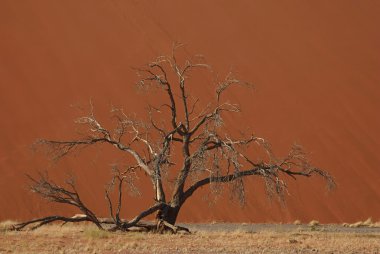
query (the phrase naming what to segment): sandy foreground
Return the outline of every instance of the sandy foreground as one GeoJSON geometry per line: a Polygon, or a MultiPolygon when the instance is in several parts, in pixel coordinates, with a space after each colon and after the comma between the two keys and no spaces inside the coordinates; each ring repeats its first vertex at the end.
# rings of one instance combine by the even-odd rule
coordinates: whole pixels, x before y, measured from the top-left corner
{"type": "Polygon", "coordinates": [[[168,234],[157,234],[136,232],[122,233],[112,233],[99,231],[91,225],[71,225],[62,227],[58,225],[45,226],[34,231],[14,232],[2,230],[0,234],[0,253],[380,253],[380,228],[347,228],[336,225],[318,226],[296,225],[262,224],[187,224],[193,233],[172,235],[168,234]]]}

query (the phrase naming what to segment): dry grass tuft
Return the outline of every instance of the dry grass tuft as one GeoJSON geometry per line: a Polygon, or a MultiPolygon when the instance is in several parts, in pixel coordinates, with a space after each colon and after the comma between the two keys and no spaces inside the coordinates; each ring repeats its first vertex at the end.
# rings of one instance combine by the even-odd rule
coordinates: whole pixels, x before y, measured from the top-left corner
{"type": "Polygon", "coordinates": [[[302,224],[300,220],[296,220],[292,223],[295,225],[301,225],[302,224]]]}
{"type": "Polygon", "coordinates": [[[93,227],[88,227],[90,228],[86,228],[84,231],[85,236],[95,239],[108,238],[112,236],[112,233],[111,233],[107,231],[97,229],[99,228],[93,227]]]}
{"type": "Polygon", "coordinates": [[[17,222],[9,220],[4,221],[0,222],[0,232],[5,232],[9,231],[10,228],[17,223],[17,222]]]}
{"type": "Polygon", "coordinates": [[[297,243],[300,242],[295,239],[288,239],[288,242],[294,244],[295,243],[297,243]]]}
{"type": "Polygon", "coordinates": [[[364,221],[359,221],[355,223],[350,224],[348,223],[343,223],[342,226],[347,227],[355,228],[360,227],[380,227],[380,221],[378,222],[373,222],[371,217],[364,221]]]}
{"type": "Polygon", "coordinates": [[[364,226],[369,226],[373,224],[372,218],[370,217],[365,221],[363,223],[364,226]]]}
{"type": "Polygon", "coordinates": [[[315,220],[311,220],[313,221],[310,221],[308,225],[312,227],[319,226],[320,225],[319,221],[315,220]]]}
{"type": "Polygon", "coordinates": [[[369,227],[380,227],[380,221],[376,222],[370,225],[369,227]]]}
{"type": "Polygon", "coordinates": [[[364,225],[363,221],[359,221],[355,223],[349,225],[349,227],[360,227],[364,226],[364,225]]]}

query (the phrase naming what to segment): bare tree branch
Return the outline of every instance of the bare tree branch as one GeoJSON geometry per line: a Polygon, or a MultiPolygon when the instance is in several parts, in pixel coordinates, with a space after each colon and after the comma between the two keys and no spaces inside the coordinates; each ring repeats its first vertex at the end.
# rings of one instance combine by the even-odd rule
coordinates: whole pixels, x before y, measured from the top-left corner
{"type": "Polygon", "coordinates": [[[50,216],[42,218],[41,218],[13,225],[13,227],[12,229],[19,231],[23,229],[27,226],[32,224],[39,223],[30,229],[32,230],[36,229],[46,224],[51,223],[55,221],[72,222],[76,222],[91,221],[87,216],[79,217],[80,218],[75,218],[60,216],[50,216]]]}
{"type": "MultiPolygon", "coordinates": [[[[32,177],[28,175],[28,177],[32,183],[31,187],[31,191],[38,194],[45,199],[52,202],[61,203],[69,205],[76,207],[87,216],[87,219],[95,224],[98,228],[102,229],[102,227],[96,216],[82,201],[77,191],[75,186],[75,182],[73,178],[66,180],[66,184],[70,186],[71,190],[59,186],[53,182],[48,179],[46,175],[40,174],[40,178],[37,180],[32,177]]],[[[42,221],[41,223],[45,224],[57,219],[50,218],[46,221],[42,221]]],[[[62,217],[59,217],[59,220],[62,220],[62,217]]]]}

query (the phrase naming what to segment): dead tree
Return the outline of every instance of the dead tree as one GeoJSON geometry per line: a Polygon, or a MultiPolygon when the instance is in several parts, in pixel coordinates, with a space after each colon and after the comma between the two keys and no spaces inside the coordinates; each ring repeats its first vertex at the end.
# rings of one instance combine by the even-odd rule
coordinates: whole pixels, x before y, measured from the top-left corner
{"type": "MultiPolygon", "coordinates": [[[[174,226],[182,206],[197,190],[208,185],[213,187],[228,184],[232,185],[231,192],[243,203],[245,199],[244,179],[255,176],[263,179],[269,196],[276,195],[282,199],[287,189],[286,178],[310,177],[316,175],[324,178],[330,188],[334,187],[334,180],[327,172],[313,166],[308,161],[306,155],[300,146],[293,146],[286,158],[279,158],[274,155],[268,142],[252,133],[235,138],[230,135],[223,121],[225,115],[241,112],[239,105],[230,102],[224,97],[231,86],[251,86],[230,73],[216,85],[214,97],[202,106],[200,98],[194,98],[187,81],[191,73],[200,69],[211,70],[210,66],[205,62],[203,57],[197,56],[182,62],[178,61],[176,55],[177,45],[169,56],[161,56],[141,68],[136,69],[139,79],[138,86],[145,89],[160,89],[165,98],[161,105],[149,106],[149,121],[139,121],[125,113],[123,109],[113,109],[112,113],[118,124],[114,130],[107,129],[96,118],[92,109],[89,115],[79,118],[76,123],[87,126],[88,134],[82,138],[67,141],[39,140],[38,144],[46,147],[53,159],[58,159],[81,147],[99,144],[109,145],[128,155],[133,162],[131,169],[144,172],[150,180],[154,193],[154,204],[129,221],[120,219],[122,199],[122,187],[126,180],[126,172],[115,171],[111,186],[117,185],[118,197],[115,212],[107,189],[106,196],[108,201],[111,219],[114,225],[113,230],[126,230],[139,224],[141,219],[156,212],[157,230],[170,229],[174,231],[181,229],[174,226]],[[265,154],[265,158],[259,159],[255,152],[265,154]],[[174,181],[167,180],[169,175],[175,175],[174,181]],[[182,151],[175,155],[174,150],[182,151]]],[[[102,229],[102,223],[80,200],[73,184],[69,184],[74,191],[68,191],[53,184],[43,178],[39,180],[31,179],[35,184],[32,190],[54,202],[64,203],[78,207],[85,215],[84,220],[90,220],[102,229]]],[[[74,219],[63,218],[45,218],[44,224],[57,219],[74,222],[74,219]]]]}

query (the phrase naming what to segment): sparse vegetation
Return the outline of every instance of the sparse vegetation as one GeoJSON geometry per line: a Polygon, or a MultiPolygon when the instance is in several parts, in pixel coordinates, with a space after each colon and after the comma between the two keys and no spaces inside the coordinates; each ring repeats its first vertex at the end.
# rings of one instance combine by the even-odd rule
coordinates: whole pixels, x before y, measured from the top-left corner
{"type": "Polygon", "coordinates": [[[313,221],[310,221],[308,225],[312,227],[319,226],[320,225],[319,221],[315,220],[311,220],[313,221]]]}
{"type": "Polygon", "coordinates": [[[100,230],[97,228],[93,227],[89,227],[84,230],[84,234],[90,238],[98,239],[99,238],[109,238],[111,235],[111,233],[107,231],[101,230],[100,230]]]}
{"type": "Polygon", "coordinates": [[[351,223],[343,223],[342,226],[347,227],[355,228],[360,227],[380,227],[380,221],[376,222],[373,222],[371,217],[364,221],[359,221],[355,223],[349,224],[351,223]]]}
{"type": "Polygon", "coordinates": [[[295,225],[301,225],[301,221],[300,220],[296,220],[292,223],[295,225]]]}
{"type": "Polygon", "coordinates": [[[134,232],[129,234],[114,233],[101,231],[92,225],[86,224],[75,226],[71,225],[62,227],[54,224],[33,231],[21,232],[7,231],[0,235],[0,253],[65,253],[69,254],[80,253],[158,253],[258,253],[357,253],[380,253],[380,232],[345,233],[332,231],[328,232],[294,230],[283,232],[276,231],[274,224],[272,230],[266,230],[253,233],[241,230],[216,232],[210,231],[199,231],[194,234],[155,234],[134,232]]]}
{"type": "Polygon", "coordinates": [[[13,225],[17,224],[17,222],[9,220],[5,221],[0,222],[0,233],[8,231],[12,229],[13,225]]]}

